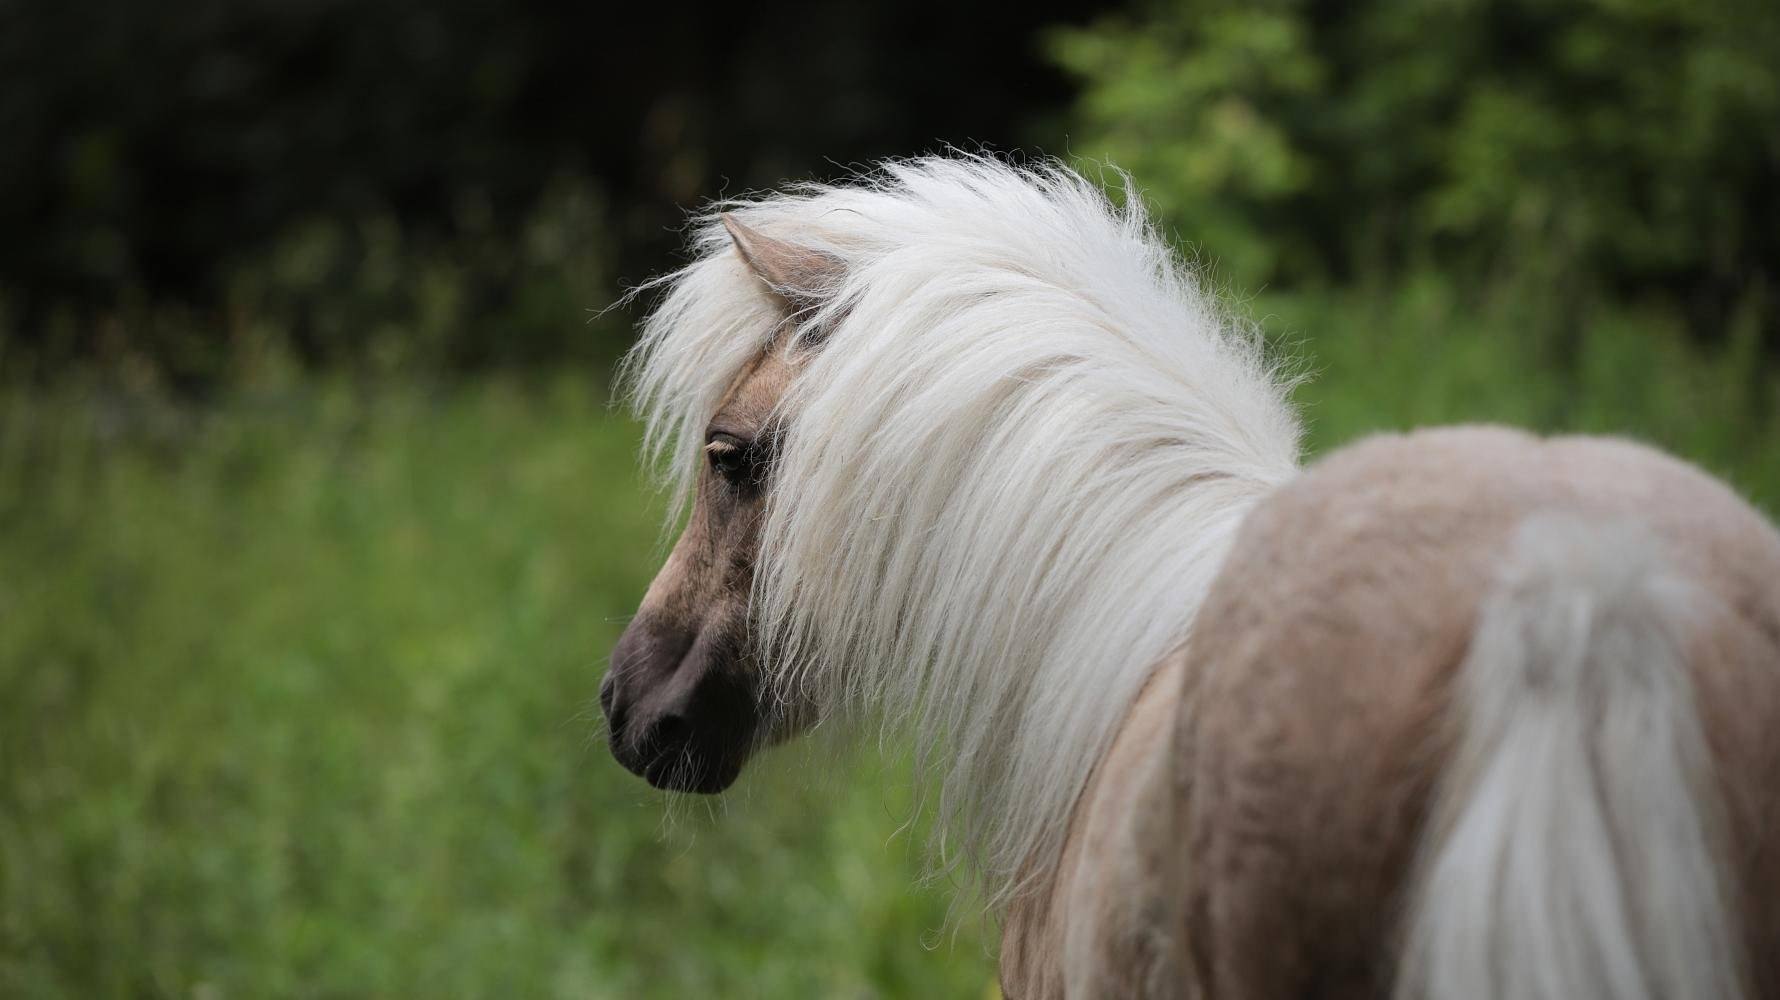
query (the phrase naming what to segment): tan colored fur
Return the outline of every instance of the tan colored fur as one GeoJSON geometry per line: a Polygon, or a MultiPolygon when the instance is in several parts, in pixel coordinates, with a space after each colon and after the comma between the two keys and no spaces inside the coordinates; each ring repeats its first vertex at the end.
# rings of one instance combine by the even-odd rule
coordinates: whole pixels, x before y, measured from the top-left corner
{"type": "Polygon", "coordinates": [[[1055,882],[1008,914],[1001,953],[1002,990],[1007,997],[1065,996],[1067,984],[1083,975],[1104,995],[1168,996],[1167,984],[1185,981],[1184,955],[1172,930],[1182,922],[1184,859],[1174,834],[1181,819],[1178,797],[1173,794],[1174,758],[1156,749],[1170,746],[1177,723],[1186,661],[1177,658],[1162,665],[1141,693],[1077,809],[1055,882]]]}
{"type": "Polygon", "coordinates": [[[1515,526],[1530,514],[1551,510],[1639,520],[1664,543],[1683,573],[1711,598],[1693,632],[1689,660],[1728,818],[1729,867],[1739,891],[1754,996],[1780,996],[1780,651],[1780,535],[1730,490],[1691,467],[1645,447],[1617,440],[1535,437],[1496,428],[1455,428],[1376,438],[1340,451],[1267,499],[1251,514],[1199,618],[1190,651],[1160,668],[1076,809],[1064,861],[1053,881],[1007,915],[1002,978],[1007,996],[1369,997],[1390,991],[1406,885],[1450,746],[1454,672],[1466,653],[1477,608],[1515,526]]]}
{"type": "MultiPolygon", "coordinates": [[[[744,616],[752,581],[752,558],[755,551],[763,500],[751,501],[742,510],[718,512],[713,497],[717,487],[704,474],[685,529],[649,587],[639,607],[639,616],[661,615],[695,621],[715,613],[744,616]]],[[[740,373],[720,403],[709,426],[749,440],[761,434],[791,378],[792,363],[779,351],[766,351],[740,373]]]]}

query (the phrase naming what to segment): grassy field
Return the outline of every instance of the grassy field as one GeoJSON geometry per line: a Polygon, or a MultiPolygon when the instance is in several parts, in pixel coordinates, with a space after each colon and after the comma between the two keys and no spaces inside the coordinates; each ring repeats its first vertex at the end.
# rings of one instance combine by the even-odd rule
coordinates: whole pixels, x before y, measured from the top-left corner
{"type": "Polygon", "coordinates": [[[939,952],[923,947],[945,916],[944,896],[908,891],[919,853],[893,834],[908,811],[893,782],[808,783],[774,765],[711,816],[684,808],[667,824],[663,797],[617,767],[597,740],[593,696],[607,653],[653,570],[660,510],[636,477],[633,426],[609,413],[603,387],[564,380],[546,387],[491,382],[437,393],[387,387],[366,398],[334,384],[268,399],[245,396],[200,416],[110,410],[73,397],[14,396],[6,402],[0,473],[0,996],[460,996],[465,997],[978,996],[990,978],[975,936],[939,952]]]}
{"type": "MultiPolygon", "coordinates": [[[[772,756],[718,804],[675,807],[615,766],[597,740],[592,698],[607,652],[655,566],[661,503],[636,474],[633,426],[607,408],[607,390],[590,375],[547,380],[358,387],[328,378],[241,389],[199,411],[120,401],[77,384],[0,393],[0,995],[34,997],[981,997],[992,993],[987,931],[969,916],[945,934],[945,888],[910,888],[922,865],[919,837],[903,829],[912,807],[897,766],[866,757],[821,780],[797,751],[772,756]]],[[[1591,322],[1558,344],[1519,335],[1512,312],[1461,308],[1430,286],[1381,296],[1272,297],[1253,305],[1280,339],[1296,342],[1318,377],[1302,391],[1317,451],[1372,430],[1475,418],[1641,435],[1703,462],[1772,510],[1780,499],[1780,387],[1743,336],[1705,352],[1686,346],[1660,318],[1591,322]]]]}

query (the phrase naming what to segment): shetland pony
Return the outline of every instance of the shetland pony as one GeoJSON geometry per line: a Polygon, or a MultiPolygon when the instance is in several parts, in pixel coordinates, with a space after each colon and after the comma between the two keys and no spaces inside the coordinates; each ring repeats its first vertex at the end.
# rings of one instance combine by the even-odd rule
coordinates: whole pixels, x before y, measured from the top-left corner
{"type": "Polygon", "coordinates": [[[752,753],[822,721],[886,717],[914,735],[919,767],[937,790],[938,835],[974,869],[1003,928],[1001,979],[1008,997],[1780,997],[1780,536],[1733,492],[1686,464],[1624,441],[1463,428],[1374,437],[1302,469],[1287,374],[1183,270],[1129,189],[1120,207],[1068,168],[962,156],[894,162],[859,180],[733,202],[692,231],[693,263],[666,278],[627,368],[652,453],[692,505],[685,529],[616,649],[600,694],[617,760],[658,787],[701,793],[726,789],[752,753]]]}

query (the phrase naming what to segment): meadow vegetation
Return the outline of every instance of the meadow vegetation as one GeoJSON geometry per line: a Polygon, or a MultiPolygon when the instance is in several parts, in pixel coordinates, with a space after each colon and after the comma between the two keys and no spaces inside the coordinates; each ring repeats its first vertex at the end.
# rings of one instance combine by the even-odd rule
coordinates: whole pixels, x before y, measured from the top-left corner
{"type": "Polygon", "coordinates": [[[587,997],[975,995],[987,980],[972,924],[954,949],[926,950],[944,919],[945,897],[909,888],[920,861],[898,828],[909,812],[907,790],[869,763],[836,780],[802,780],[805,768],[772,764],[726,801],[675,808],[612,762],[600,740],[593,697],[608,652],[654,569],[662,506],[636,473],[633,425],[608,410],[606,389],[593,378],[535,383],[491,381],[440,388],[303,383],[273,394],[241,393],[200,413],[96,399],[76,388],[6,395],[0,425],[0,914],[0,995],[24,997],[462,996],[587,997]]]}
{"type": "MultiPolygon", "coordinates": [[[[238,388],[200,408],[128,395],[90,379],[7,389],[0,404],[0,993],[11,996],[981,996],[991,981],[987,930],[967,915],[947,932],[947,886],[911,887],[924,863],[905,774],[872,751],[835,768],[824,750],[775,752],[724,800],[672,806],[612,762],[600,742],[592,697],[608,651],[656,565],[664,501],[635,465],[636,432],[596,373],[361,383],[305,376],[238,388]]],[[[1467,419],[1640,435],[1695,458],[1770,509],[1780,502],[1780,387],[1750,359],[1751,335],[1705,350],[1660,319],[1629,314],[1584,328],[1562,347],[1524,334],[1511,306],[1473,311],[1429,280],[1385,292],[1266,296],[1244,304],[1314,377],[1300,390],[1315,451],[1376,431],[1467,419]]]]}

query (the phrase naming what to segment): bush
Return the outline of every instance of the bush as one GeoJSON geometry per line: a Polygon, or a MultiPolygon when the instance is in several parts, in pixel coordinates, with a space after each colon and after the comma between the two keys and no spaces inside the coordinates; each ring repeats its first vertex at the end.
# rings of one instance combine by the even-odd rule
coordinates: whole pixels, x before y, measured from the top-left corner
{"type": "Polygon", "coordinates": [[[69,312],[52,315],[36,330],[10,337],[0,309],[0,361],[53,378],[59,372],[93,362],[128,379],[209,392],[265,380],[269,373],[298,366],[380,375],[440,373],[561,363],[603,370],[629,343],[628,317],[602,317],[600,310],[618,298],[604,201],[587,182],[563,177],[548,187],[533,209],[514,220],[498,221],[489,203],[472,196],[459,197],[450,237],[414,231],[388,211],[357,217],[318,215],[302,220],[265,247],[217,265],[224,288],[215,307],[196,307],[134,293],[97,321],[69,312]]]}
{"type": "Polygon", "coordinates": [[[1258,4],[1211,0],[1168,0],[1149,4],[1138,14],[1052,34],[1052,55],[1083,81],[1074,151],[1111,159],[1133,173],[1183,238],[1206,249],[1240,285],[1346,282],[1440,263],[1463,285],[1511,285],[1566,301],[1595,296],[1628,301],[1659,295],[1683,309],[1697,328],[1718,332],[1740,308],[1755,308],[1768,335],[1780,332],[1780,95],[1780,7],[1729,0],[1360,0],[1279,0],[1258,4]]]}

